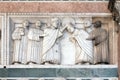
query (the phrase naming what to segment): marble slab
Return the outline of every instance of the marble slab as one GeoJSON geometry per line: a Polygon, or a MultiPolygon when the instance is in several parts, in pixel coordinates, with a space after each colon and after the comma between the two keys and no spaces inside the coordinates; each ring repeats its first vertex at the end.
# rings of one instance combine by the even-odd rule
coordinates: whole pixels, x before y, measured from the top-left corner
{"type": "Polygon", "coordinates": [[[0,68],[0,77],[4,78],[5,77],[9,78],[12,77],[18,78],[21,77],[28,77],[26,78],[31,77],[40,77],[38,78],[46,77],[52,77],[50,78],[55,77],[60,77],[69,78],[74,77],[78,78],[81,77],[83,78],[92,77],[90,78],[99,77],[97,78],[102,77],[106,77],[110,78],[111,77],[116,77],[117,79],[118,75],[118,68],[112,67],[114,68],[110,67],[112,68],[102,68],[98,67],[94,68],[84,68],[86,67],[81,68],[77,68],[71,67],[73,68],[68,67],[70,68],[65,67],[64,69],[64,67],[58,68],[52,67],[54,68],[43,68],[45,67],[41,68],[43,67],[39,68],[34,68],[34,67],[32,68],[0,68]]]}

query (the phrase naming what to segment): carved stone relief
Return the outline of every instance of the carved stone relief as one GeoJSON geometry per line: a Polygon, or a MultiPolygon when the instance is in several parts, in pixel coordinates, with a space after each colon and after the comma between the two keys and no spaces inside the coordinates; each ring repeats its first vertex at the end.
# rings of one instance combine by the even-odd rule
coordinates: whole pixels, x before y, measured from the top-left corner
{"type": "Polygon", "coordinates": [[[9,23],[13,26],[10,33],[12,34],[10,39],[11,43],[10,42],[11,50],[11,55],[9,55],[9,63],[12,64],[19,64],[30,65],[34,64],[43,65],[87,65],[93,64],[92,65],[100,63],[110,63],[110,55],[108,51],[109,49],[109,39],[108,30],[102,29],[103,28],[98,29],[98,31],[96,31],[96,27],[93,23],[92,19],[94,18],[90,17],[42,17],[39,17],[35,18],[19,18],[21,19],[11,18],[11,19],[9,23]],[[97,35],[101,37],[98,37],[96,36],[98,39],[95,38],[96,42],[94,40],[92,37],[94,35],[97,35]],[[103,34],[98,34],[99,29],[100,30],[101,30],[103,34]],[[98,48],[96,45],[100,46],[100,44],[102,48],[98,48]],[[104,42],[105,40],[105,46],[103,42],[104,42]],[[102,39],[103,37],[103,41],[102,39]]]}
{"type": "Polygon", "coordinates": [[[71,61],[70,64],[92,64],[93,62],[93,52],[92,52],[93,50],[92,41],[89,41],[85,39],[88,37],[89,33],[87,31],[88,29],[90,25],[86,26],[86,24],[87,20],[85,23],[84,19],[85,20],[84,18],[81,18],[75,21],[74,19],[69,19],[63,20],[64,25],[67,27],[66,30],[66,35],[63,39],[62,44],[66,44],[65,46],[67,47],[62,46],[64,47],[62,51],[64,52],[62,53],[63,55],[67,54],[69,54],[67,55],[66,56],[66,60],[67,58],[68,55],[72,55],[71,56],[71,58],[68,58],[71,60],[67,60],[65,61],[67,62],[63,61],[63,64],[67,64],[69,62],[67,61],[71,61]],[[88,50],[88,54],[87,51],[85,48],[89,49],[88,50]],[[69,22],[64,22],[67,21],[69,22]],[[87,27],[88,27],[87,29],[86,27],[87,27]],[[85,31],[85,27],[86,29],[85,31]],[[68,37],[68,41],[67,39],[68,37]],[[65,41],[66,39],[66,43],[65,41]],[[66,53],[67,52],[69,53],[66,53]],[[76,57],[73,57],[74,56],[76,57]]]}
{"type": "MultiPolygon", "coordinates": [[[[8,65],[19,65],[17,64],[24,65],[34,65],[32,64],[41,65],[94,65],[95,63],[95,46],[93,43],[95,42],[92,40],[87,40],[87,38],[89,38],[91,34],[95,29],[93,23],[100,19],[99,18],[91,17],[63,17],[57,16],[59,17],[47,16],[41,17],[43,16],[35,17],[30,17],[32,16],[27,17],[23,16],[24,17],[9,17],[8,20],[9,29],[8,27],[9,32],[7,32],[8,36],[9,36],[7,40],[9,41],[7,49],[10,52],[7,52],[6,58],[6,62],[4,62],[8,65]]],[[[108,35],[107,36],[104,34],[101,36],[106,36],[108,40],[107,45],[108,46],[103,49],[108,50],[108,55],[106,51],[106,56],[107,61],[104,62],[110,63],[110,64],[115,62],[116,60],[117,59],[113,59],[113,52],[117,50],[113,49],[113,44],[110,42],[108,41],[114,41],[112,40],[114,36],[115,35],[109,35],[110,33],[113,34],[113,32],[109,31],[113,29],[111,28],[109,28],[110,23],[106,21],[105,24],[106,25],[105,30],[106,30],[108,35]],[[113,61],[110,61],[111,57],[113,61]]],[[[102,20],[101,18],[100,21],[102,21],[103,24],[101,25],[103,30],[103,28],[104,24],[102,20]]],[[[117,56],[117,52],[116,51],[114,56],[117,56]]],[[[100,52],[99,50],[97,53],[100,52]]],[[[103,56],[104,57],[105,59],[105,56],[103,56]]],[[[97,58],[96,61],[98,60],[97,58]]]]}
{"type": "MultiPolygon", "coordinates": [[[[73,66],[66,66],[68,67],[66,68],[70,68],[75,66],[75,68],[81,68],[88,67],[86,68],[93,67],[91,68],[97,67],[93,65],[97,65],[98,68],[100,64],[104,65],[101,67],[105,67],[106,63],[112,65],[112,64],[116,65],[118,61],[117,60],[117,35],[115,32],[115,28],[114,23],[110,17],[83,17],[79,16],[75,17],[71,16],[72,17],[58,16],[54,17],[48,16],[39,16],[37,15],[33,17],[33,16],[16,16],[12,17],[8,15],[5,23],[2,21],[4,21],[2,17],[0,17],[0,34],[2,35],[0,39],[0,65],[4,65],[8,68],[17,68],[15,67],[24,68],[22,67],[29,68],[35,67],[39,68],[43,68],[47,67],[47,68],[51,67],[56,68],[62,67],[62,68],[67,67],[63,65],[75,65],[73,66]],[[96,29],[95,25],[97,21],[101,21],[101,25],[99,29],[96,29]],[[91,39],[91,33],[93,37],[93,35],[97,35],[95,41],[92,37],[91,39]],[[88,65],[92,65],[93,66],[88,66],[88,65]],[[80,65],[84,65],[83,67],[80,65]],[[100,30],[100,35],[99,33],[100,30]],[[98,44],[93,44],[96,43],[98,44]],[[54,66],[49,66],[52,65],[54,66]]],[[[67,79],[63,77],[64,78],[56,79],[33,79],[36,80],[70,80],[72,79],[67,79]]],[[[92,79],[92,78],[88,80],[118,80],[116,79],[92,79]]],[[[31,79],[18,79],[13,78],[9,79],[7,80],[33,80],[31,79]]],[[[71,80],[87,80],[85,79],[80,79],[75,78],[71,80]]]]}
{"type": "Polygon", "coordinates": [[[18,63],[16,64],[46,64],[63,64],[67,65],[72,64],[70,65],[79,64],[93,64],[93,48],[92,41],[86,40],[86,39],[89,35],[89,34],[92,30],[90,22],[86,21],[86,22],[84,21],[85,19],[82,20],[82,23],[75,23],[78,21],[73,18],[66,19],[68,18],[63,18],[63,22],[61,18],[51,18],[49,23],[47,23],[43,22],[47,25],[46,26],[43,31],[42,29],[39,28],[43,25],[42,24],[41,21],[37,21],[35,22],[33,27],[30,26],[30,22],[27,20],[22,23],[21,22],[21,27],[16,25],[14,31],[13,29],[12,38],[14,46],[13,51],[13,58],[12,63],[14,64],[18,63]],[[69,61],[68,59],[64,57],[69,56],[69,58],[71,62],[66,62],[69,61]]]}
{"type": "Polygon", "coordinates": [[[60,30],[60,22],[59,18],[52,18],[51,21],[50,26],[44,30],[43,45],[42,59],[42,63],[45,64],[60,64],[61,62],[61,50],[60,49],[61,47],[59,38],[63,35],[63,32],[65,28],[63,29],[61,28],[60,30]]]}
{"type": "Polygon", "coordinates": [[[87,40],[92,40],[93,41],[94,49],[94,64],[109,64],[109,60],[108,47],[108,34],[106,30],[101,28],[102,24],[102,22],[100,21],[96,21],[94,24],[95,29],[91,32],[89,38],[88,36],[87,40]]]}

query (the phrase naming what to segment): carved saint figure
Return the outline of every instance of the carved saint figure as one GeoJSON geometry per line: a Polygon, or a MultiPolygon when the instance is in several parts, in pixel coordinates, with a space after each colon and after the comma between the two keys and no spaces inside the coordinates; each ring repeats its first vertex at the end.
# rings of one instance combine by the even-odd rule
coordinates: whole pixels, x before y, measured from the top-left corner
{"type": "Polygon", "coordinates": [[[91,32],[89,37],[86,39],[91,40],[92,40],[94,45],[94,64],[108,64],[109,62],[108,47],[108,34],[106,30],[101,28],[101,24],[102,25],[101,21],[96,21],[94,24],[95,29],[91,32]]]}
{"type": "Polygon", "coordinates": [[[62,33],[64,29],[63,28],[59,29],[60,25],[60,21],[59,18],[52,18],[51,21],[51,25],[47,28],[44,30],[44,34],[47,36],[44,36],[43,41],[43,47],[42,60],[42,64],[60,64],[61,58],[61,54],[60,43],[59,39],[63,34],[62,33]]]}
{"type": "Polygon", "coordinates": [[[42,36],[43,32],[41,29],[42,26],[41,21],[37,21],[35,24],[35,27],[34,28],[30,28],[28,34],[28,43],[27,56],[27,64],[40,64],[40,55],[42,51],[42,38],[41,34],[42,36]],[[41,37],[40,39],[40,35],[41,37]]]}
{"type": "Polygon", "coordinates": [[[14,40],[14,46],[13,57],[14,61],[13,59],[13,64],[17,63],[21,63],[22,62],[20,56],[19,57],[20,53],[21,41],[21,39],[24,34],[24,29],[19,27],[17,27],[14,31],[12,35],[12,39],[14,40]]]}
{"type": "Polygon", "coordinates": [[[29,24],[29,20],[28,22],[27,20],[23,22],[23,26],[21,27],[17,27],[14,31],[12,35],[12,39],[14,40],[14,46],[13,59],[13,64],[24,64],[25,62],[26,53],[27,47],[27,35],[29,24]]]}
{"type": "Polygon", "coordinates": [[[67,31],[71,33],[71,35],[70,40],[74,43],[76,51],[75,49],[75,64],[92,64],[93,62],[93,52],[92,41],[87,41],[86,39],[89,35],[84,29],[78,30],[79,29],[75,29],[74,24],[68,23],[67,25],[66,23],[67,29],[67,31]]]}

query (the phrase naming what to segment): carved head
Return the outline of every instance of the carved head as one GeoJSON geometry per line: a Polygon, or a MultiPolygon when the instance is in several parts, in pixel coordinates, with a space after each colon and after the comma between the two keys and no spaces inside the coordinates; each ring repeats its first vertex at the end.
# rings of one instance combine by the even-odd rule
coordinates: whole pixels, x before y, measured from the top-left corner
{"type": "Polygon", "coordinates": [[[51,20],[51,24],[54,28],[58,28],[58,27],[60,24],[60,19],[58,18],[52,18],[51,20]]]}
{"type": "Polygon", "coordinates": [[[71,33],[73,33],[75,29],[74,28],[73,24],[70,23],[65,25],[67,27],[67,31],[71,33]]]}
{"type": "Polygon", "coordinates": [[[38,22],[37,20],[35,24],[37,28],[40,28],[42,24],[41,21],[38,20],[38,22]]]}
{"type": "Polygon", "coordinates": [[[23,28],[19,28],[19,31],[18,32],[22,35],[24,35],[24,29],[23,28]]]}
{"type": "Polygon", "coordinates": [[[24,22],[22,23],[24,28],[28,27],[29,25],[29,21],[28,20],[24,20],[26,21],[22,21],[24,22]]]}
{"type": "Polygon", "coordinates": [[[102,23],[101,21],[97,21],[94,23],[94,27],[97,28],[101,27],[102,23]]]}
{"type": "Polygon", "coordinates": [[[24,35],[24,28],[20,27],[17,27],[14,32],[16,34],[24,35]]]}

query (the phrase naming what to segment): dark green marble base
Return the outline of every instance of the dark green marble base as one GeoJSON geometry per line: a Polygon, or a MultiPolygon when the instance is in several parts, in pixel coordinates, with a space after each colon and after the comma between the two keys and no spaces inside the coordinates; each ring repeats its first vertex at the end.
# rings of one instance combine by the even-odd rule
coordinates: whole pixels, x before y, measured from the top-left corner
{"type": "Polygon", "coordinates": [[[2,78],[7,77],[41,77],[39,78],[44,77],[118,77],[118,69],[116,68],[0,68],[0,77],[4,77],[2,78]]]}

